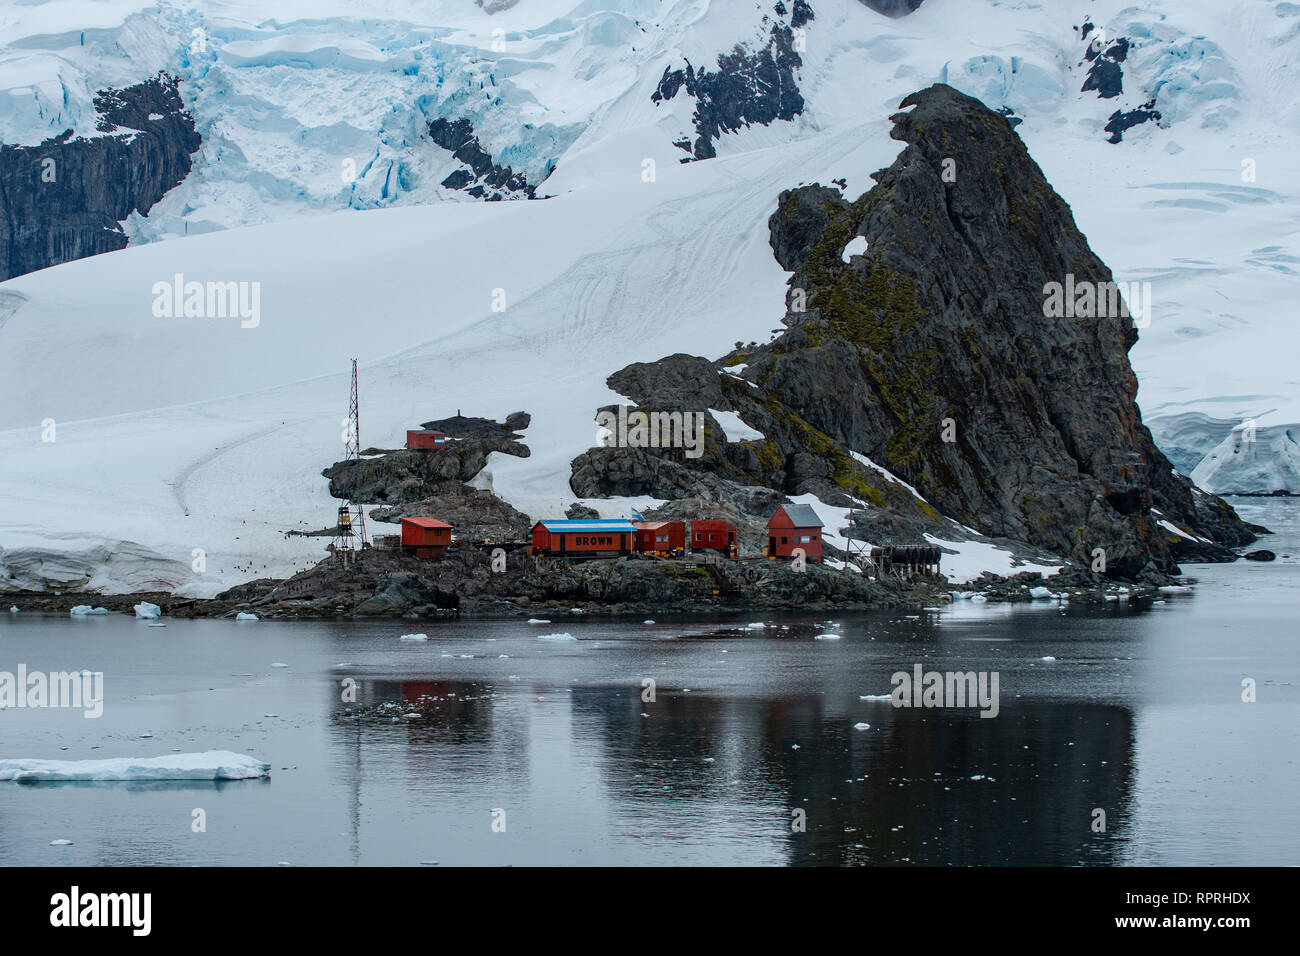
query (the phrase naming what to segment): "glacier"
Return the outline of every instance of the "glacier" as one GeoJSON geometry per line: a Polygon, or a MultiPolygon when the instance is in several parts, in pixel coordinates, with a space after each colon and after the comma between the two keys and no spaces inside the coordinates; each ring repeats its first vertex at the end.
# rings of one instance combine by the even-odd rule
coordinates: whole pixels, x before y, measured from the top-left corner
{"type": "MultiPolygon", "coordinates": [[[[784,275],[767,246],[766,220],[783,188],[843,178],[854,195],[897,154],[887,118],[905,94],[942,79],[1023,120],[1017,130],[1117,280],[1152,282],[1154,312],[1131,354],[1147,419],[1191,413],[1230,423],[1271,408],[1260,435],[1293,434],[1300,412],[1293,365],[1300,334],[1278,302],[1295,301],[1300,277],[1292,155],[1300,117],[1293,95],[1300,68],[1300,7],[1229,9],[1212,2],[1092,3],[1083,11],[973,0],[954,18],[952,1],[929,0],[909,16],[891,20],[852,0],[814,1],[797,76],[805,108],[793,118],[721,134],[715,159],[692,161],[673,143],[693,128],[691,99],[651,100],[664,71],[687,62],[711,68],[739,42],[753,49],[767,37],[771,10],[707,0],[527,0],[492,15],[469,3],[379,0],[362,20],[342,1],[117,0],[91,4],[38,3],[0,10],[0,135],[6,143],[35,144],[68,128],[93,138],[93,91],[174,70],[204,140],[192,174],[148,212],[126,221],[130,247],[0,283],[0,573],[14,588],[163,589],[204,597],[251,578],[295,573],[321,557],[320,540],[284,534],[322,526],[335,507],[319,469],[341,456],[349,358],[360,359],[364,444],[395,448],[407,427],[460,408],[500,418],[522,407],[532,413],[529,460],[496,455],[490,464],[495,491],[532,516],[561,513],[573,502],[568,463],[591,445],[594,409],[618,401],[603,380],[624,365],[682,351],[716,357],[737,341],[765,340],[784,313],[784,275]],[[436,118],[467,119],[494,161],[525,172],[543,200],[484,203],[440,183],[462,164],[425,135],[436,118]],[[259,281],[263,320],[254,330],[226,320],[152,317],[150,287],[179,274],[205,281],[259,281]],[[1132,37],[1122,103],[1080,91],[1087,69],[1077,28],[1084,13],[1111,35],[1132,37]],[[1165,117],[1106,143],[1107,116],[1153,95],[1165,117]],[[565,388],[548,390],[543,369],[563,366],[565,388]],[[42,441],[44,421],[58,422],[57,441],[42,441]]],[[[961,544],[963,575],[1015,567],[1007,552],[961,544]]],[[[1212,490],[1235,490],[1227,470],[1198,471],[1212,490]]],[[[1293,469],[1276,467],[1271,479],[1297,491],[1293,469]]]]}

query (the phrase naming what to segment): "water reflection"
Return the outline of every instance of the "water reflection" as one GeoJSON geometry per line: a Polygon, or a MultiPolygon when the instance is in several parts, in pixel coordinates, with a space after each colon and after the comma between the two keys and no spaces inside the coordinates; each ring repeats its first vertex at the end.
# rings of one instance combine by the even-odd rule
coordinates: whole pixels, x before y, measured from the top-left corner
{"type": "Polygon", "coordinates": [[[573,751],[592,754],[609,812],[619,828],[647,835],[716,841],[763,839],[795,865],[1064,865],[1117,863],[1125,846],[1134,788],[1134,717],[1126,706],[1085,702],[1005,703],[996,719],[979,718],[978,711],[895,709],[885,701],[848,709],[839,699],[821,693],[774,697],[719,696],[660,688],[653,703],[641,700],[640,689],[606,684],[558,688],[544,682],[360,679],[355,704],[334,703],[332,719],[335,746],[351,756],[360,781],[368,748],[377,753],[400,747],[407,773],[416,778],[434,775],[458,789],[499,789],[504,781],[522,787],[555,772],[533,755],[536,729],[527,715],[533,700],[564,709],[561,722],[573,751]],[[1095,809],[1105,812],[1105,832],[1093,832],[1095,809]],[[859,718],[871,726],[855,730],[859,718]]]}

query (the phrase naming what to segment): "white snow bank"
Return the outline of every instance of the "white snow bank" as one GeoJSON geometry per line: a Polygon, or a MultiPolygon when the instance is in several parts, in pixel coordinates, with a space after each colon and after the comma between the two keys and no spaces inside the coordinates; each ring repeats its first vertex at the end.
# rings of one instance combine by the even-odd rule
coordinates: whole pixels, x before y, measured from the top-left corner
{"type": "Polygon", "coordinates": [[[749,426],[741,419],[738,413],[730,411],[721,411],[710,408],[709,413],[718,423],[725,435],[727,442],[736,442],[764,440],[766,435],[749,426]]]}
{"type": "Polygon", "coordinates": [[[139,619],[156,619],[161,617],[161,609],[158,605],[147,602],[142,602],[134,605],[135,616],[139,619]]]}
{"type": "Polygon", "coordinates": [[[974,580],[987,570],[1000,575],[1014,574],[1024,572],[1039,572],[1046,577],[1057,574],[1061,569],[1062,565],[1044,565],[1019,560],[1012,552],[987,542],[969,541],[956,542],[942,540],[930,534],[924,534],[927,541],[944,549],[940,565],[941,571],[951,583],[964,583],[974,580]],[[946,553],[955,550],[956,554],[946,553]]]}
{"type": "Polygon", "coordinates": [[[0,779],[18,782],[69,781],[190,780],[231,780],[270,776],[270,764],[246,755],[225,751],[208,751],[199,753],[178,754],[149,758],[119,758],[74,761],[35,759],[0,760],[0,779]]]}
{"type": "Polygon", "coordinates": [[[865,254],[868,248],[868,240],[863,236],[856,236],[847,243],[842,252],[842,262],[849,263],[852,256],[860,256],[865,254]]]}

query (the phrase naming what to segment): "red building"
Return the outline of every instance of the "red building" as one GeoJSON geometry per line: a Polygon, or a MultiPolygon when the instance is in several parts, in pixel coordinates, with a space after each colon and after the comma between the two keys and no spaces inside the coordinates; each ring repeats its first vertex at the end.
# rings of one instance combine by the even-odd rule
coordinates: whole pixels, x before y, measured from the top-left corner
{"type": "Polygon", "coordinates": [[[813,508],[806,504],[787,504],[779,507],[767,524],[769,538],[768,555],[772,557],[793,557],[796,549],[800,549],[807,561],[818,562],[822,561],[822,523],[813,508]]]}
{"type": "Polygon", "coordinates": [[[407,430],[406,435],[406,449],[438,449],[446,447],[448,439],[444,433],[420,429],[418,430],[407,430]]]}
{"type": "Polygon", "coordinates": [[[738,542],[736,528],[728,522],[716,520],[696,520],[691,522],[690,548],[695,551],[718,550],[733,558],[738,555],[738,542]]]}
{"type": "Polygon", "coordinates": [[[686,545],[686,524],[682,521],[640,521],[632,523],[636,530],[635,547],[638,552],[683,552],[686,545]]]}
{"type": "Polygon", "coordinates": [[[635,546],[636,528],[628,521],[619,519],[559,519],[538,521],[531,531],[533,553],[563,556],[614,556],[630,554],[635,546]]]}
{"type": "Polygon", "coordinates": [[[421,517],[402,517],[401,522],[401,543],[404,550],[413,549],[418,558],[441,558],[451,543],[451,525],[433,518],[421,517]]]}

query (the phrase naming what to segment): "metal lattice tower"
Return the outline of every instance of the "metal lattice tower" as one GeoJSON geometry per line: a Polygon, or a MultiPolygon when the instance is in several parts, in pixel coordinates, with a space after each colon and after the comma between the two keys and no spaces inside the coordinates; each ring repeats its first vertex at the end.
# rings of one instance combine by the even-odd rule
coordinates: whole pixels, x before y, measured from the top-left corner
{"type": "Polygon", "coordinates": [[[361,483],[361,447],[359,435],[359,406],[357,361],[354,357],[351,368],[351,381],[348,419],[350,423],[349,438],[346,449],[346,458],[353,463],[354,485],[348,503],[349,509],[355,513],[352,522],[356,537],[358,549],[365,548],[367,543],[364,510],[359,498],[361,483]]]}

